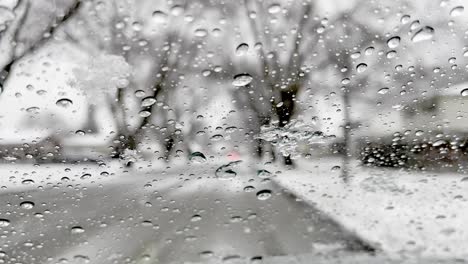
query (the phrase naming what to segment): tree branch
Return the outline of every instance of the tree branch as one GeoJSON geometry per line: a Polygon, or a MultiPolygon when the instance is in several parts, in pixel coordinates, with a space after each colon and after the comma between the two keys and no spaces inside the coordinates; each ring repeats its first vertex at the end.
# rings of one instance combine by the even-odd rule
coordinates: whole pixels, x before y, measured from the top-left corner
{"type": "MultiPolygon", "coordinates": [[[[48,41],[50,36],[53,36],[59,27],[65,23],[77,13],[81,5],[81,0],[77,0],[67,12],[66,14],[57,21],[52,24],[48,30],[44,33],[42,38],[38,41],[23,51],[20,55],[16,56],[14,54],[9,58],[7,63],[1,68],[5,73],[3,80],[0,80],[0,85],[3,85],[7,80],[13,64],[23,58],[28,54],[34,51],[48,41]]],[[[18,36],[17,35],[20,29],[21,21],[24,22],[25,17],[27,12],[29,8],[25,9],[22,19],[18,23],[16,30],[15,28],[14,36],[18,36]]],[[[28,4],[30,3],[26,1],[28,4]]]]}

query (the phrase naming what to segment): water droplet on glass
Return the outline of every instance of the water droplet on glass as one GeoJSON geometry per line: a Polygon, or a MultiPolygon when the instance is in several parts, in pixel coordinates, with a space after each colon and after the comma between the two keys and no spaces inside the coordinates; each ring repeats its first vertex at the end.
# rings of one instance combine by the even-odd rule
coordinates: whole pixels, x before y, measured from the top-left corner
{"type": "Polygon", "coordinates": [[[416,32],[411,39],[414,43],[432,39],[434,35],[434,30],[432,27],[426,26],[416,32]]]}
{"type": "Polygon", "coordinates": [[[335,167],[334,165],[331,169],[332,172],[335,172],[341,170],[341,167],[337,165],[335,167]]]}
{"type": "Polygon", "coordinates": [[[378,90],[379,95],[380,94],[385,94],[389,92],[389,88],[385,87],[378,90]]]}
{"type": "Polygon", "coordinates": [[[270,14],[274,14],[280,12],[281,10],[281,6],[278,4],[273,4],[268,7],[268,11],[270,14]]]}
{"type": "Polygon", "coordinates": [[[401,18],[400,22],[403,24],[405,24],[409,23],[410,19],[410,16],[408,15],[403,15],[401,18]]]}
{"type": "Polygon", "coordinates": [[[236,264],[245,263],[239,255],[228,255],[222,259],[222,263],[227,264],[236,264]]]}
{"type": "Polygon", "coordinates": [[[361,63],[356,66],[356,70],[358,73],[362,73],[367,70],[368,65],[364,63],[361,63]]]}
{"type": "Polygon", "coordinates": [[[353,59],[358,59],[361,55],[361,53],[359,52],[355,52],[353,53],[349,56],[353,59]]]}
{"type": "Polygon", "coordinates": [[[223,135],[219,134],[217,134],[213,135],[210,139],[210,140],[215,141],[219,141],[223,139],[224,138],[223,135]]]}
{"type": "Polygon", "coordinates": [[[394,49],[398,47],[400,43],[401,39],[400,37],[396,36],[391,38],[387,41],[387,46],[392,49],[394,49]]]}
{"type": "Polygon", "coordinates": [[[25,202],[21,202],[20,205],[21,208],[26,209],[28,210],[33,208],[36,205],[32,202],[28,201],[23,201],[25,202]]]}
{"type": "Polygon", "coordinates": [[[238,74],[234,76],[234,81],[233,79],[232,85],[239,87],[247,85],[252,82],[253,78],[250,74],[244,73],[240,74],[238,74]]]}
{"type": "Polygon", "coordinates": [[[466,88],[461,91],[461,96],[465,96],[463,97],[468,96],[468,88],[466,88]]]}
{"type": "Polygon", "coordinates": [[[264,189],[266,190],[262,190],[258,192],[257,191],[256,197],[257,195],[257,199],[261,200],[265,200],[269,199],[272,195],[272,194],[271,190],[270,190],[264,189]]]}
{"type": "Polygon", "coordinates": [[[458,7],[454,7],[450,12],[450,16],[455,17],[462,15],[462,14],[464,11],[464,7],[462,6],[456,6],[458,7]]]}
{"type": "Polygon", "coordinates": [[[195,163],[202,163],[206,161],[206,158],[204,154],[200,152],[194,152],[192,153],[191,153],[189,158],[190,160],[191,161],[195,163]]]}
{"type": "Polygon", "coordinates": [[[366,48],[365,51],[365,55],[370,56],[368,55],[372,55],[375,49],[375,48],[371,46],[371,47],[366,48]]]}
{"type": "Polygon", "coordinates": [[[33,184],[34,184],[34,181],[31,179],[26,179],[22,181],[22,184],[26,185],[33,184]]]}
{"type": "Polygon", "coordinates": [[[257,170],[257,176],[261,178],[267,178],[271,177],[272,173],[267,170],[261,169],[259,170],[257,170]]]}
{"type": "Polygon", "coordinates": [[[255,187],[250,185],[243,188],[245,189],[242,189],[246,192],[253,192],[255,189],[255,187]]]}
{"type": "Polygon", "coordinates": [[[413,31],[419,28],[420,26],[420,21],[418,20],[416,20],[412,22],[410,26],[410,30],[413,31]]]}
{"type": "Polygon", "coordinates": [[[191,217],[191,222],[197,222],[203,219],[202,218],[200,215],[196,214],[191,217]]]}
{"type": "Polygon", "coordinates": [[[80,226],[75,226],[73,227],[72,227],[70,231],[72,235],[73,234],[80,234],[85,232],[85,230],[80,226]]]}
{"type": "Polygon", "coordinates": [[[138,90],[136,91],[135,92],[135,96],[139,98],[145,96],[146,92],[142,90],[138,90]]]}
{"type": "Polygon", "coordinates": [[[168,17],[168,15],[162,11],[158,10],[157,10],[152,13],[152,19],[157,23],[165,23],[167,21],[168,17]]]}
{"type": "Polygon", "coordinates": [[[184,11],[184,7],[180,5],[174,5],[171,9],[170,11],[173,16],[177,16],[182,15],[184,11]]]}
{"type": "Polygon", "coordinates": [[[39,90],[35,93],[41,96],[46,94],[47,92],[47,91],[40,89],[42,90],[39,90]]]}
{"type": "Polygon", "coordinates": [[[242,162],[240,161],[234,161],[227,164],[220,166],[215,172],[216,177],[222,179],[229,179],[233,178],[237,176],[237,174],[233,169],[234,167],[240,163],[242,162]]]}
{"type": "Polygon", "coordinates": [[[142,108],[143,107],[147,107],[152,105],[156,103],[156,99],[153,97],[147,97],[143,99],[141,103],[142,108]]]}
{"type": "Polygon", "coordinates": [[[438,140],[433,143],[432,144],[433,147],[436,147],[441,146],[447,143],[445,142],[447,141],[440,139],[442,140],[438,140]]]}
{"type": "Polygon", "coordinates": [[[8,227],[10,225],[10,221],[8,219],[4,219],[0,218],[0,228],[3,227],[8,227]]]}
{"type": "Polygon", "coordinates": [[[208,258],[210,258],[215,254],[211,251],[210,251],[206,250],[208,251],[203,251],[199,253],[200,257],[205,259],[208,258]]]}
{"type": "Polygon", "coordinates": [[[249,45],[245,43],[241,43],[243,44],[238,45],[236,49],[236,54],[237,56],[241,56],[245,55],[248,51],[249,49],[249,45]]]}
{"type": "Polygon", "coordinates": [[[196,29],[194,33],[195,36],[200,37],[206,37],[208,34],[207,30],[203,29],[196,29]]]}
{"type": "Polygon", "coordinates": [[[87,173],[84,174],[79,178],[83,180],[91,178],[91,174],[87,173]]]}
{"type": "Polygon", "coordinates": [[[395,58],[397,56],[397,52],[394,50],[390,50],[392,51],[387,52],[386,57],[389,59],[395,58]]]}
{"type": "Polygon", "coordinates": [[[139,112],[139,116],[142,117],[148,117],[152,114],[151,113],[150,111],[143,110],[139,112]]]}
{"type": "Polygon", "coordinates": [[[34,114],[38,114],[40,109],[39,107],[33,107],[35,106],[31,107],[30,107],[26,109],[26,112],[34,114]]]}
{"type": "Polygon", "coordinates": [[[71,106],[72,104],[73,106],[73,104],[72,100],[71,100],[67,98],[64,98],[57,100],[56,105],[63,108],[67,108],[71,106]]]}

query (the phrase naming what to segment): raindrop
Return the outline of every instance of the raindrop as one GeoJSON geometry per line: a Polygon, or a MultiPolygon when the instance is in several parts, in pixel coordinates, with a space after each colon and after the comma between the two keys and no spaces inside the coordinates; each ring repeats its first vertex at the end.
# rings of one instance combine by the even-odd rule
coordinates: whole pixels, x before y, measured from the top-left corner
{"type": "Polygon", "coordinates": [[[245,189],[242,189],[246,192],[253,192],[255,189],[255,187],[250,185],[243,188],[245,189]]]}
{"type": "Polygon", "coordinates": [[[426,26],[416,32],[411,39],[414,43],[432,39],[434,35],[434,30],[432,27],[426,26]]]}
{"type": "Polygon", "coordinates": [[[229,255],[227,256],[222,259],[222,263],[229,264],[234,264],[243,262],[240,256],[238,255],[229,255]]]}
{"type": "Polygon", "coordinates": [[[63,108],[67,108],[71,106],[72,104],[73,106],[73,104],[72,100],[71,100],[67,98],[63,98],[61,99],[60,99],[56,101],[56,105],[63,108]]]}
{"type": "Polygon", "coordinates": [[[152,13],[152,17],[153,21],[157,22],[158,23],[165,23],[167,21],[168,17],[169,16],[165,13],[159,10],[157,10],[152,13]]]}
{"type": "Polygon", "coordinates": [[[47,92],[47,91],[40,89],[42,90],[39,90],[35,93],[41,96],[46,94],[47,92]]]}
{"type": "Polygon", "coordinates": [[[387,46],[392,49],[394,49],[398,47],[400,43],[401,39],[399,36],[397,36],[390,38],[387,42],[387,46]]]}
{"type": "Polygon", "coordinates": [[[150,111],[143,110],[139,112],[139,116],[142,117],[148,117],[152,114],[151,113],[150,111]]]}
{"type": "Polygon", "coordinates": [[[233,167],[237,165],[243,161],[238,160],[240,161],[234,161],[224,165],[220,166],[215,172],[216,177],[223,179],[229,179],[233,178],[237,176],[237,174],[233,169],[233,167]]]}
{"type": "Polygon", "coordinates": [[[84,174],[79,178],[83,180],[88,179],[91,177],[91,174],[87,173],[85,174],[84,174]]]}
{"type": "Polygon", "coordinates": [[[81,130],[79,130],[75,131],[75,134],[78,135],[82,136],[85,135],[85,131],[81,130]]]}
{"type": "Polygon", "coordinates": [[[139,97],[143,97],[146,93],[146,92],[142,90],[138,90],[136,91],[135,92],[135,96],[141,98],[139,97]]]}
{"type": "Polygon", "coordinates": [[[268,11],[270,14],[274,14],[280,12],[281,10],[281,6],[278,4],[273,4],[268,7],[268,11]]]}
{"type": "Polygon", "coordinates": [[[204,259],[209,258],[210,258],[215,254],[211,251],[203,251],[199,253],[199,254],[201,258],[206,258],[204,259]]]}
{"type": "Polygon", "coordinates": [[[402,24],[406,24],[409,23],[410,19],[410,16],[408,15],[403,15],[400,20],[400,21],[402,24]]]}
{"type": "Polygon", "coordinates": [[[389,92],[389,88],[385,87],[378,90],[379,95],[380,94],[385,94],[389,92]]]}
{"type": "Polygon", "coordinates": [[[241,44],[237,46],[236,50],[236,54],[237,56],[241,56],[245,55],[248,51],[249,49],[249,45],[245,43],[241,43],[241,44]]]}
{"type": "Polygon", "coordinates": [[[353,53],[349,56],[353,59],[358,59],[361,55],[361,53],[359,52],[355,52],[353,53]]]}
{"type": "Polygon", "coordinates": [[[367,70],[368,65],[364,63],[361,63],[356,66],[356,70],[358,73],[362,73],[367,70]]]}
{"type": "Polygon", "coordinates": [[[73,227],[72,227],[70,231],[72,235],[73,234],[80,234],[85,232],[85,230],[80,226],[75,226],[73,227]]]}
{"type": "Polygon", "coordinates": [[[200,215],[196,214],[191,217],[191,222],[197,222],[203,219],[202,218],[200,215]]]}
{"type": "Polygon", "coordinates": [[[194,33],[195,36],[198,37],[206,37],[208,34],[207,30],[203,29],[196,29],[194,33]]]}
{"type": "Polygon", "coordinates": [[[261,169],[262,170],[257,170],[257,176],[261,178],[267,178],[271,177],[272,173],[267,170],[261,169]]]}
{"type": "Polygon", "coordinates": [[[335,167],[334,165],[331,169],[332,172],[336,172],[342,169],[341,168],[341,167],[337,165],[335,167]]]}
{"type": "Polygon", "coordinates": [[[266,190],[262,190],[258,192],[257,191],[256,197],[257,195],[257,199],[261,200],[265,200],[269,199],[272,195],[272,194],[271,190],[270,190],[264,189],[266,190]]]}
{"type": "Polygon", "coordinates": [[[143,99],[141,103],[142,108],[143,107],[147,107],[152,105],[156,103],[156,99],[153,97],[147,97],[143,99]]]}
{"type": "Polygon", "coordinates": [[[26,179],[22,181],[22,184],[26,185],[33,184],[34,184],[34,181],[31,179],[26,179]]]}
{"type": "Polygon", "coordinates": [[[398,53],[394,50],[390,50],[392,51],[387,52],[386,57],[389,59],[395,58],[397,54],[398,53]]]}
{"type": "Polygon", "coordinates": [[[468,88],[466,88],[461,91],[461,96],[466,97],[464,96],[468,96],[468,88]]]}
{"type": "Polygon", "coordinates": [[[238,74],[234,76],[234,81],[233,79],[232,85],[239,87],[247,85],[251,83],[253,79],[253,78],[250,74],[244,73],[240,74],[238,74]]]}
{"type": "Polygon", "coordinates": [[[10,221],[7,219],[1,219],[0,217],[0,227],[8,227],[10,225],[10,221]]]}
{"type": "Polygon", "coordinates": [[[32,202],[28,201],[23,201],[25,202],[21,202],[20,205],[21,208],[29,210],[33,208],[36,205],[32,202]]]}
{"type": "Polygon", "coordinates": [[[420,27],[420,21],[418,20],[416,20],[412,22],[410,26],[410,30],[413,31],[420,27]]]}
{"type": "Polygon", "coordinates": [[[468,57],[468,50],[466,51],[464,51],[463,55],[464,57],[468,57]]]}
{"type": "Polygon", "coordinates": [[[446,144],[446,141],[441,139],[442,140],[438,140],[436,141],[431,145],[434,147],[442,146],[442,145],[446,144]]]}
{"type": "Polygon", "coordinates": [[[184,10],[183,6],[179,5],[174,5],[171,9],[170,11],[173,16],[178,16],[182,14],[183,14],[184,10]]]}
{"type": "Polygon", "coordinates": [[[191,153],[189,157],[190,161],[194,162],[195,163],[202,163],[206,161],[206,158],[204,154],[200,152],[194,152],[192,153],[191,153]]]}
{"type": "Polygon", "coordinates": [[[220,170],[221,167],[216,170],[215,175],[219,178],[228,179],[233,178],[237,176],[237,173],[231,169],[226,169],[220,170]]]}
{"type": "Polygon", "coordinates": [[[371,47],[366,48],[365,51],[365,55],[369,55],[368,56],[373,54],[373,53],[375,49],[375,48],[371,46],[371,47]]]}
{"type": "Polygon", "coordinates": [[[415,133],[416,136],[420,136],[424,135],[424,131],[422,130],[417,130],[415,133]]]}
{"type": "Polygon", "coordinates": [[[458,7],[454,7],[450,12],[450,16],[455,17],[462,15],[462,14],[464,11],[464,7],[462,6],[456,6],[458,7]]]}
{"type": "Polygon", "coordinates": [[[217,134],[213,135],[210,139],[210,140],[215,141],[219,141],[223,139],[224,138],[223,135],[219,134],[217,134]]]}
{"type": "Polygon", "coordinates": [[[33,107],[35,106],[31,107],[30,107],[26,109],[26,112],[34,114],[37,114],[38,113],[40,109],[39,107],[33,107]]]}

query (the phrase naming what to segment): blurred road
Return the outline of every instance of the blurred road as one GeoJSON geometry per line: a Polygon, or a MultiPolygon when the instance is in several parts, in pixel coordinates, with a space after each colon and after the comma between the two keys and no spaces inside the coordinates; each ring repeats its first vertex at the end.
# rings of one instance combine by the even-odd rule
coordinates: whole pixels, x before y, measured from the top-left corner
{"type": "Polygon", "coordinates": [[[75,182],[62,182],[39,189],[0,193],[1,202],[0,217],[11,222],[6,225],[0,225],[1,242],[0,257],[6,263],[171,263],[195,262],[256,263],[255,261],[268,256],[280,256],[316,252],[325,252],[337,249],[361,253],[372,251],[371,247],[311,206],[297,199],[272,181],[253,176],[246,172],[240,173],[233,179],[219,179],[201,167],[198,171],[136,174],[131,172],[100,185],[75,182]],[[261,190],[271,190],[271,197],[264,195],[256,196],[261,190]],[[35,202],[33,208],[20,204],[25,201],[35,202]]]}

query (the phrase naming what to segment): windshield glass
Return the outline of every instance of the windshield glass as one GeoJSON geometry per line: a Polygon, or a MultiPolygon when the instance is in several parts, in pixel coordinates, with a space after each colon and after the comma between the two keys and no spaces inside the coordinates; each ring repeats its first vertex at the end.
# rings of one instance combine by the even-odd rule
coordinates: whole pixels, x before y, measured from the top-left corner
{"type": "Polygon", "coordinates": [[[0,219],[0,263],[448,263],[468,261],[468,216],[466,212],[468,193],[468,82],[465,77],[468,67],[466,0],[411,1],[407,0],[358,1],[342,0],[159,0],[0,0],[0,219]]]}

